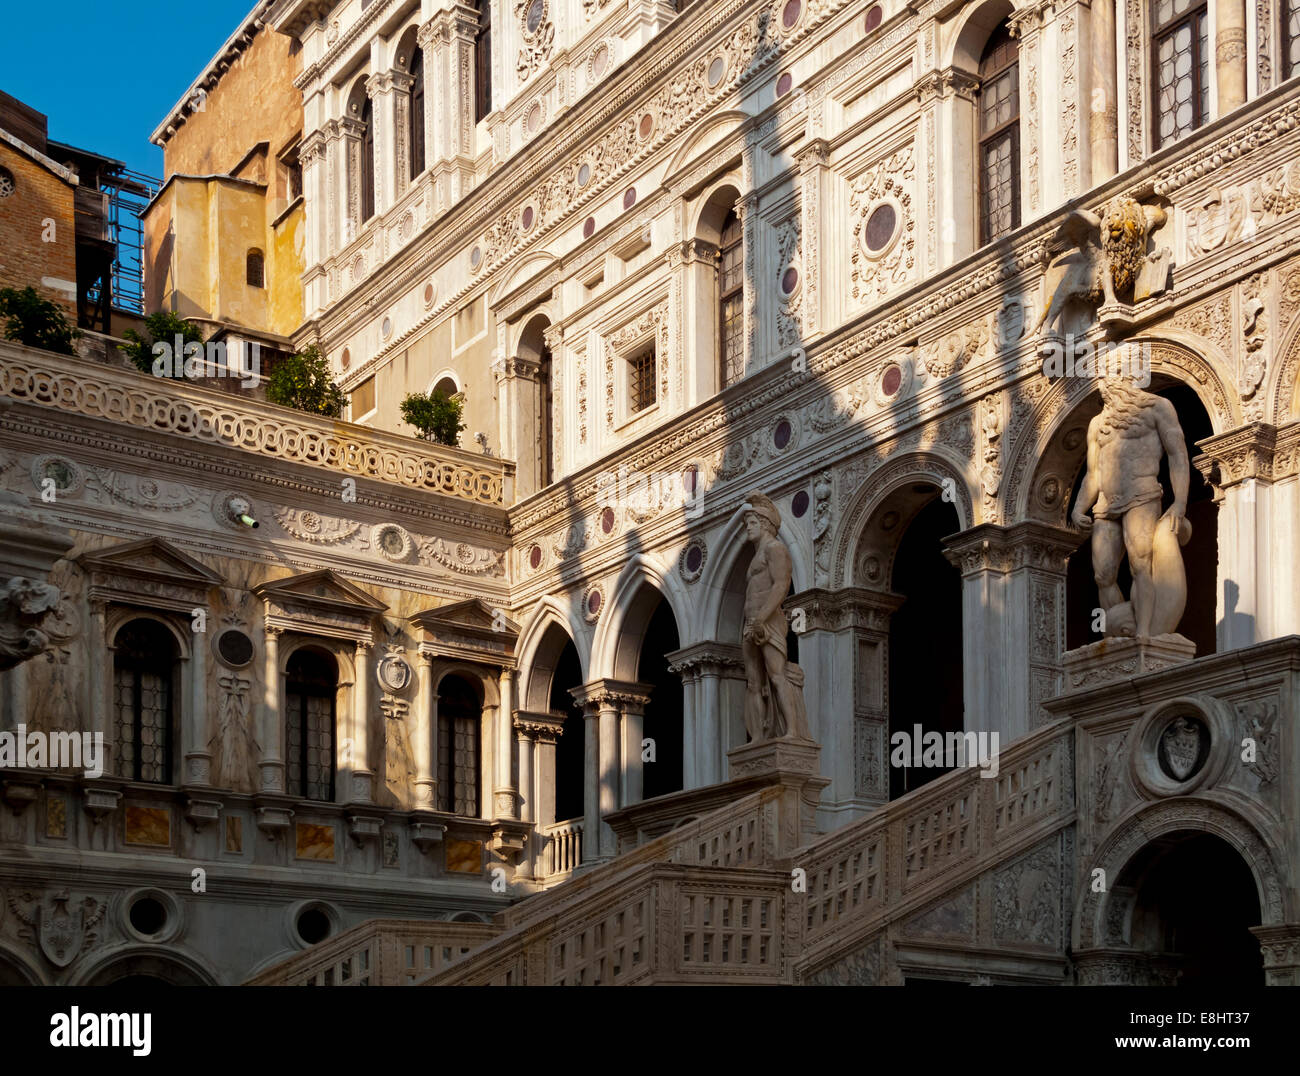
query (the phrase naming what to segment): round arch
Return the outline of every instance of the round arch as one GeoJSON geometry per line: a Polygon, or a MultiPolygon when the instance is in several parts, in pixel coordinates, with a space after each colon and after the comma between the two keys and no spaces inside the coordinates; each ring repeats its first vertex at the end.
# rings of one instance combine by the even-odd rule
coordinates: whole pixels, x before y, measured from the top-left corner
{"type": "Polygon", "coordinates": [[[1072,927],[1072,946],[1075,950],[1124,945],[1122,931],[1135,895],[1129,887],[1114,884],[1126,877],[1125,873],[1156,840],[1182,832],[1204,833],[1218,837],[1241,856],[1253,876],[1259,901],[1262,926],[1273,926],[1288,921],[1295,911],[1285,906],[1283,876],[1277,865],[1283,859],[1265,838],[1266,827],[1246,805],[1231,806],[1210,798],[1197,796],[1173,798],[1141,805],[1119,821],[1079,874],[1085,881],[1075,905],[1072,927]],[[1100,868],[1108,882],[1106,892],[1095,892],[1088,882],[1100,868]]]}
{"type": "Polygon", "coordinates": [[[74,986],[108,986],[129,975],[141,975],[159,978],[174,986],[208,986],[223,985],[214,968],[201,957],[185,949],[178,948],[173,941],[164,952],[153,946],[135,945],[121,946],[99,954],[97,958],[81,965],[68,984],[74,986]]]}
{"type": "Polygon", "coordinates": [[[516,337],[512,354],[535,362],[539,362],[544,352],[548,350],[544,335],[546,330],[554,323],[551,310],[545,306],[536,310],[524,320],[516,337]]]}
{"type": "Polygon", "coordinates": [[[700,196],[696,203],[697,208],[686,234],[694,238],[703,240],[717,247],[721,242],[723,225],[728,215],[741,199],[740,184],[738,177],[727,175],[719,179],[700,196]]]}
{"type": "MultiPolygon", "coordinates": [[[[1072,432],[1080,427],[1085,436],[1088,422],[1100,409],[1100,398],[1091,379],[1074,377],[1052,382],[1028,418],[1027,429],[1010,448],[1011,461],[1000,498],[1003,517],[1011,523],[1032,519],[1061,524],[1069,507],[1070,477],[1082,463],[1087,447],[1072,432]],[[1055,476],[1059,480],[1056,488],[1048,481],[1055,476]]],[[[1179,333],[1140,336],[1127,343],[1150,346],[1151,378],[1189,386],[1203,405],[1216,435],[1241,425],[1242,419],[1237,394],[1219,372],[1227,367],[1224,359],[1202,341],[1190,337],[1207,350],[1204,358],[1179,333]]]]}
{"type": "Polygon", "coordinates": [[[959,29],[950,38],[951,46],[945,52],[939,65],[940,69],[951,67],[970,73],[977,72],[986,42],[1000,24],[1018,9],[1010,0],[989,0],[989,2],[971,7],[958,22],[959,29]]]}
{"type": "Polygon", "coordinates": [[[882,465],[872,474],[864,487],[856,493],[843,515],[834,547],[832,589],[857,585],[854,570],[867,524],[890,496],[904,485],[925,482],[944,488],[947,481],[957,493],[953,503],[962,532],[974,526],[974,492],[966,474],[970,461],[952,459],[938,447],[926,451],[908,452],[882,465]]]}
{"type": "Polygon", "coordinates": [[[418,41],[419,19],[414,17],[405,28],[401,30],[395,40],[392,51],[392,64],[394,70],[406,72],[410,71],[415,52],[419,47],[418,41]]]}
{"type": "Polygon", "coordinates": [[[488,667],[464,661],[453,660],[445,662],[437,661],[432,678],[435,696],[440,692],[444,680],[453,676],[467,682],[476,693],[482,709],[500,706],[500,692],[497,678],[488,667]]]}
{"type": "Polygon", "coordinates": [[[119,632],[130,623],[141,620],[155,623],[164,628],[176,644],[178,660],[187,661],[192,655],[191,647],[193,632],[181,630],[174,617],[164,612],[143,608],[120,606],[110,606],[106,616],[105,630],[106,640],[110,649],[114,646],[119,632]]]}
{"type": "Polygon", "coordinates": [[[297,633],[287,633],[285,641],[281,642],[278,653],[278,663],[280,675],[287,675],[289,662],[294,654],[303,649],[316,649],[326,654],[336,662],[338,669],[338,681],[340,689],[355,684],[356,676],[354,657],[344,641],[329,638],[310,636],[297,633]]]}
{"type": "Polygon", "coordinates": [[[634,681],[636,677],[640,640],[655,606],[660,598],[668,603],[682,637],[682,647],[698,640],[694,626],[686,614],[690,604],[674,574],[643,554],[635,554],[624,567],[614,588],[612,599],[607,604],[608,614],[600,617],[593,642],[588,679],[608,677],[634,681]]]}
{"type": "Polygon", "coordinates": [[[0,945],[0,986],[39,986],[47,984],[38,969],[34,966],[20,953],[4,945],[0,945]]]}
{"type": "Polygon", "coordinates": [[[345,107],[345,117],[359,121],[361,120],[363,109],[368,99],[366,84],[371,72],[367,65],[355,78],[348,92],[345,107]]]}
{"type": "Polygon", "coordinates": [[[450,381],[453,390],[446,394],[450,396],[461,392],[462,388],[459,375],[450,368],[443,368],[430,380],[426,390],[426,394],[432,393],[437,388],[445,382],[450,381]]]}
{"type": "Polygon", "coordinates": [[[571,616],[554,597],[548,595],[538,605],[520,635],[516,649],[521,676],[519,703],[521,708],[541,713],[548,709],[554,670],[566,644],[571,643],[577,652],[580,668],[586,670],[590,665],[590,649],[588,634],[577,629],[571,616]]]}
{"type": "Polygon", "coordinates": [[[1300,418],[1300,318],[1297,318],[1282,338],[1275,354],[1282,356],[1281,362],[1277,364],[1278,370],[1275,383],[1272,388],[1272,400],[1269,412],[1273,425],[1280,426],[1300,418]]]}

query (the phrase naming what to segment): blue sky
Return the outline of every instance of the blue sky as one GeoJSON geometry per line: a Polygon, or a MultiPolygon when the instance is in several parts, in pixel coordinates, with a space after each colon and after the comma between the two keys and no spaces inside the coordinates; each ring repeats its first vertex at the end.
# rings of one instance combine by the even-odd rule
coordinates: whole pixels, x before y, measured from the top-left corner
{"type": "Polygon", "coordinates": [[[162,152],[148,142],[148,137],[254,5],[254,0],[120,0],[116,3],[73,0],[18,3],[6,2],[4,34],[0,34],[0,89],[47,115],[51,139],[126,161],[129,168],[162,177],[162,152]]]}

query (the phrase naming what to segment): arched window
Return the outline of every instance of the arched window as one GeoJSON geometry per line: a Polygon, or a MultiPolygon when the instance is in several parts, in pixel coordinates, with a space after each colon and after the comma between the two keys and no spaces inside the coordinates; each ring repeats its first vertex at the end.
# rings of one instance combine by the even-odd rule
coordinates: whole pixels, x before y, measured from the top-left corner
{"type": "Polygon", "coordinates": [[[553,400],[552,369],[552,355],[548,346],[541,354],[538,371],[539,412],[539,423],[538,436],[539,444],[540,484],[543,488],[553,482],[554,460],[553,400]]]}
{"type": "Polygon", "coordinates": [[[264,255],[260,250],[252,249],[246,254],[246,282],[249,287],[258,288],[264,288],[264,255]]]}
{"type": "Polygon", "coordinates": [[[437,748],[438,767],[437,784],[438,810],[469,817],[479,817],[479,774],[481,707],[474,689],[463,678],[454,675],[444,678],[439,688],[437,748]]]}
{"type": "Polygon", "coordinates": [[[1207,7],[1205,0],[1152,0],[1152,52],[1156,147],[1164,146],[1198,128],[1206,121],[1209,111],[1209,85],[1207,7]]]}
{"type": "Polygon", "coordinates": [[[1284,0],[1281,4],[1282,29],[1281,40],[1284,78],[1290,78],[1300,72],[1300,0],[1284,0]]]}
{"type": "Polygon", "coordinates": [[[449,398],[457,394],[459,390],[455,381],[451,376],[444,375],[433,387],[433,392],[440,392],[449,398]]]}
{"type": "Polygon", "coordinates": [[[414,52],[410,70],[413,81],[411,88],[408,114],[409,118],[410,177],[413,181],[425,168],[425,98],[423,52],[417,48],[414,52]]]}
{"type": "Polygon", "coordinates": [[[178,649],[175,639],[163,625],[148,619],[136,619],[123,626],[116,635],[114,646],[114,715],[119,775],[130,780],[166,784],[172,782],[178,649]]]}
{"type": "Polygon", "coordinates": [[[738,381],[744,374],[743,310],[744,297],[743,230],[739,215],[733,209],[725,217],[721,231],[718,268],[720,353],[722,383],[724,387],[738,381]]]}
{"type": "Polygon", "coordinates": [[[492,109],[491,78],[491,29],[490,0],[477,0],[475,5],[478,16],[478,27],[475,38],[474,54],[475,66],[475,122],[481,121],[492,109]]]}
{"type": "Polygon", "coordinates": [[[979,142],[978,155],[980,222],[980,245],[989,243],[1014,230],[1020,223],[1018,53],[1017,41],[1010,35],[1009,24],[1005,22],[991,35],[981,58],[979,70],[979,142]]]}
{"type": "Polygon", "coordinates": [[[367,99],[361,110],[361,120],[363,127],[361,146],[361,218],[363,224],[375,215],[374,133],[373,126],[373,112],[371,102],[367,99]]]}
{"type": "Polygon", "coordinates": [[[301,648],[289,658],[285,693],[287,793],[309,800],[332,802],[335,795],[335,732],[338,667],[334,658],[323,651],[312,648],[301,648]]]}

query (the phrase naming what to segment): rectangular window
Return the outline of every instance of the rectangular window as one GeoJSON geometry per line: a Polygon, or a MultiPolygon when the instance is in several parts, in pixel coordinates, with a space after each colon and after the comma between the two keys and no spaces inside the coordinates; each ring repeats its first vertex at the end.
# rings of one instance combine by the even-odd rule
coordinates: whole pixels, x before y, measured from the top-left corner
{"type": "Polygon", "coordinates": [[[171,680],[164,671],[137,667],[118,671],[115,684],[116,731],[120,774],[131,780],[165,784],[170,782],[171,680]]]}
{"type": "Polygon", "coordinates": [[[743,232],[740,221],[733,212],[729,216],[722,233],[722,245],[719,253],[720,345],[722,364],[722,381],[724,387],[740,380],[744,372],[743,310],[744,266],[743,232]]]}
{"type": "Polygon", "coordinates": [[[656,403],[656,358],[655,351],[652,347],[635,355],[628,359],[628,388],[629,414],[636,414],[656,403]]]}
{"type": "Polygon", "coordinates": [[[1209,112],[1208,32],[1206,6],[1193,0],[1156,0],[1153,6],[1153,62],[1157,149],[1188,134],[1204,124],[1209,112]]]}
{"type": "Polygon", "coordinates": [[[289,700],[290,717],[287,730],[287,748],[288,786],[292,793],[310,800],[330,802],[334,799],[333,731],[335,719],[333,697],[303,693],[294,693],[289,700]]]}
{"type": "Polygon", "coordinates": [[[374,378],[372,377],[360,383],[351,395],[350,413],[352,421],[357,421],[371,412],[375,409],[375,393],[374,378]]]}
{"type": "Polygon", "coordinates": [[[439,810],[467,817],[478,817],[478,718],[473,716],[450,716],[440,712],[438,722],[438,788],[439,810]]]}
{"type": "Polygon", "coordinates": [[[986,81],[980,88],[980,232],[981,244],[989,243],[1013,231],[1019,224],[1019,147],[1018,62],[1013,64],[986,81]]]}

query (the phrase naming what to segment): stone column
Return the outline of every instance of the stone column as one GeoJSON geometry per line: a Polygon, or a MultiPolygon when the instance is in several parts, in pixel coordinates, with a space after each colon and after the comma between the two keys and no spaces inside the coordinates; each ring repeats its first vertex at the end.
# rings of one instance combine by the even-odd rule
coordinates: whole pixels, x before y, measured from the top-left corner
{"type": "MultiPolygon", "coordinates": [[[[117,750],[115,730],[112,726],[111,672],[106,623],[106,602],[92,597],[90,601],[90,623],[88,628],[89,688],[90,699],[88,714],[92,733],[102,736],[103,750],[102,768],[106,774],[115,772],[114,761],[117,750]]],[[[27,714],[27,699],[23,698],[23,708],[17,712],[20,720],[27,714]]]]}
{"type": "Polygon", "coordinates": [[[372,803],[374,771],[370,768],[369,747],[370,683],[370,654],[373,644],[368,641],[357,641],[355,649],[356,679],[353,691],[353,714],[351,735],[353,743],[351,788],[348,802],[372,803]]]}
{"type": "Polygon", "coordinates": [[[599,772],[600,776],[598,794],[600,817],[598,836],[599,855],[604,858],[615,856],[617,849],[616,837],[612,829],[603,819],[619,807],[620,768],[618,728],[620,715],[616,701],[610,695],[604,695],[599,702],[599,772]]]}
{"type": "Polygon", "coordinates": [[[1044,7],[1036,3],[1009,15],[1011,34],[1018,39],[1020,114],[1020,183],[1022,206],[1022,222],[1038,215],[1042,201],[1042,170],[1040,160],[1044,127],[1050,133],[1055,130],[1045,100],[1045,72],[1042,65],[1043,45],[1042,23],[1044,7]]]}
{"type": "Polygon", "coordinates": [[[1060,690],[1060,659],[1065,647],[1065,560],[1085,539],[1081,533],[1035,521],[1026,521],[1007,527],[984,523],[948,539],[945,555],[962,573],[963,607],[963,692],[967,731],[996,731],[1004,745],[1030,732],[1049,717],[1039,704],[1060,690]]]}
{"type": "Polygon", "coordinates": [[[584,709],[585,732],[584,745],[584,815],[583,862],[599,859],[601,854],[601,805],[600,800],[601,784],[600,761],[600,713],[598,705],[593,702],[582,702],[584,709]]]}
{"type": "Polygon", "coordinates": [[[822,187],[827,170],[830,148],[827,140],[819,138],[805,144],[798,155],[801,194],[800,207],[801,219],[800,223],[803,265],[800,271],[803,295],[801,347],[819,334],[819,326],[831,320],[822,316],[819,285],[822,272],[820,257],[822,187]]]}
{"type": "MultiPolygon", "coordinates": [[[[643,755],[644,709],[647,700],[627,698],[621,703],[621,737],[622,773],[620,806],[629,806],[644,800],[644,766],[643,755]]],[[[656,744],[656,758],[658,749],[656,744]]]]}
{"type": "Polygon", "coordinates": [[[208,746],[213,736],[213,730],[209,724],[207,700],[207,653],[208,637],[206,633],[191,632],[190,689],[190,715],[184,726],[189,730],[187,738],[189,742],[184,747],[184,782],[188,784],[211,785],[211,772],[212,756],[208,746]]]}
{"type": "Polygon", "coordinates": [[[494,792],[496,818],[518,818],[518,790],[514,787],[513,770],[514,753],[513,748],[513,685],[514,669],[502,667],[499,674],[500,703],[497,716],[496,785],[494,792]]]}
{"type": "Polygon", "coordinates": [[[978,206],[973,194],[978,188],[976,169],[976,136],[978,121],[975,97],[978,82],[974,74],[950,68],[924,76],[915,87],[923,111],[933,118],[932,158],[928,148],[924,174],[931,178],[923,184],[927,217],[933,226],[935,269],[951,265],[977,248],[979,240],[978,206]]]}
{"type": "Polygon", "coordinates": [[[338,122],[339,135],[338,150],[340,165],[339,181],[340,191],[340,231],[335,254],[345,249],[360,233],[362,223],[361,212],[362,125],[359,119],[346,118],[338,122]]]}
{"type": "Polygon", "coordinates": [[[1215,13],[1215,69],[1218,106],[1215,119],[1246,103],[1246,70],[1247,60],[1246,37],[1246,0],[1216,0],[1215,13]]]}
{"type": "Polygon", "coordinates": [[[743,236],[744,289],[743,296],[743,365],[739,376],[744,377],[752,368],[758,344],[756,338],[758,321],[757,304],[758,292],[762,288],[756,267],[758,236],[757,228],[759,197],[752,189],[754,184],[752,159],[754,152],[753,148],[747,145],[743,156],[744,184],[747,191],[737,203],[735,209],[741,224],[743,236]]]}
{"type": "Polygon", "coordinates": [[[502,359],[492,368],[496,378],[501,439],[500,452],[502,458],[517,461],[516,478],[517,488],[522,498],[542,488],[541,463],[538,440],[546,432],[539,429],[540,402],[539,363],[517,356],[502,359]]]}
{"type": "Polygon", "coordinates": [[[418,653],[417,666],[415,725],[412,745],[416,768],[414,806],[416,810],[435,810],[437,781],[433,745],[435,734],[437,701],[433,681],[433,656],[423,651],[418,653]]]}
{"type": "Polygon", "coordinates": [[[373,164],[374,178],[375,216],[380,218],[395,200],[395,172],[392,159],[393,129],[392,81],[390,72],[380,72],[369,77],[366,81],[366,92],[371,102],[372,135],[374,154],[373,164]]]}
{"type": "Polygon", "coordinates": [[[720,695],[719,680],[722,667],[742,665],[739,647],[733,644],[706,641],[667,654],[671,670],[682,677],[684,706],[683,718],[684,746],[683,790],[716,784],[723,780],[722,761],[729,745],[724,702],[720,695]]]}
{"type": "Polygon", "coordinates": [[[1055,137],[1044,140],[1043,152],[1049,175],[1059,176],[1061,185],[1056,196],[1046,203],[1051,206],[1079,195],[1091,182],[1091,103],[1089,89],[1091,35],[1088,24],[1089,10],[1084,2],[1060,4],[1050,22],[1056,39],[1052,59],[1056,71],[1058,102],[1049,130],[1053,130],[1055,137]],[[1054,167],[1052,161],[1059,152],[1059,166],[1054,167]]]}
{"type": "Polygon", "coordinates": [[[530,726],[526,725],[521,726],[516,722],[519,758],[519,816],[522,821],[536,822],[534,770],[534,735],[530,726]]]}
{"type": "MultiPolygon", "coordinates": [[[[426,88],[426,165],[432,169],[435,179],[435,200],[437,208],[444,209],[456,203],[474,184],[475,131],[473,81],[474,75],[474,43],[477,27],[476,17],[472,9],[457,3],[452,9],[437,12],[420,29],[416,38],[424,52],[426,88]]],[[[494,19],[494,28],[502,25],[494,19]]],[[[502,31],[495,28],[494,36],[502,31]]]]}
{"type": "Polygon", "coordinates": [[[285,789],[285,769],[283,758],[282,681],[279,665],[278,645],[283,629],[267,625],[265,634],[264,679],[264,691],[262,712],[261,756],[259,764],[262,792],[283,793],[285,789]]]}
{"type": "Polygon", "coordinates": [[[393,202],[400,200],[409,188],[411,180],[411,160],[412,148],[409,135],[410,119],[410,94],[415,81],[414,76],[399,70],[388,72],[391,85],[391,112],[392,148],[391,163],[393,178],[393,202]]]}
{"type": "Polygon", "coordinates": [[[1116,63],[1116,45],[1115,0],[1092,0],[1090,19],[1091,64],[1090,69],[1089,135],[1091,152],[1091,179],[1093,186],[1104,182],[1118,172],[1119,133],[1118,128],[1118,75],[1116,63]]]}
{"type": "Polygon", "coordinates": [[[1273,479],[1277,431],[1271,424],[1255,423],[1200,441],[1203,454],[1192,461],[1214,487],[1218,511],[1218,574],[1216,606],[1217,648],[1220,653],[1272,637],[1279,612],[1286,606],[1288,588],[1279,582],[1292,579],[1290,546],[1284,546],[1276,558],[1270,525],[1274,495],[1273,479]]]}
{"type": "Polygon", "coordinates": [[[325,160],[327,148],[323,131],[314,131],[306,135],[299,149],[299,161],[302,172],[302,186],[306,219],[304,228],[305,236],[304,262],[307,267],[317,266],[326,259],[328,250],[327,223],[329,215],[329,205],[325,188],[325,160]]]}
{"type": "Polygon", "coordinates": [[[1290,923],[1272,926],[1250,927],[1251,932],[1258,939],[1264,959],[1265,982],[1267,986],[1300,986],[1300,924],[1290,923]]]}

